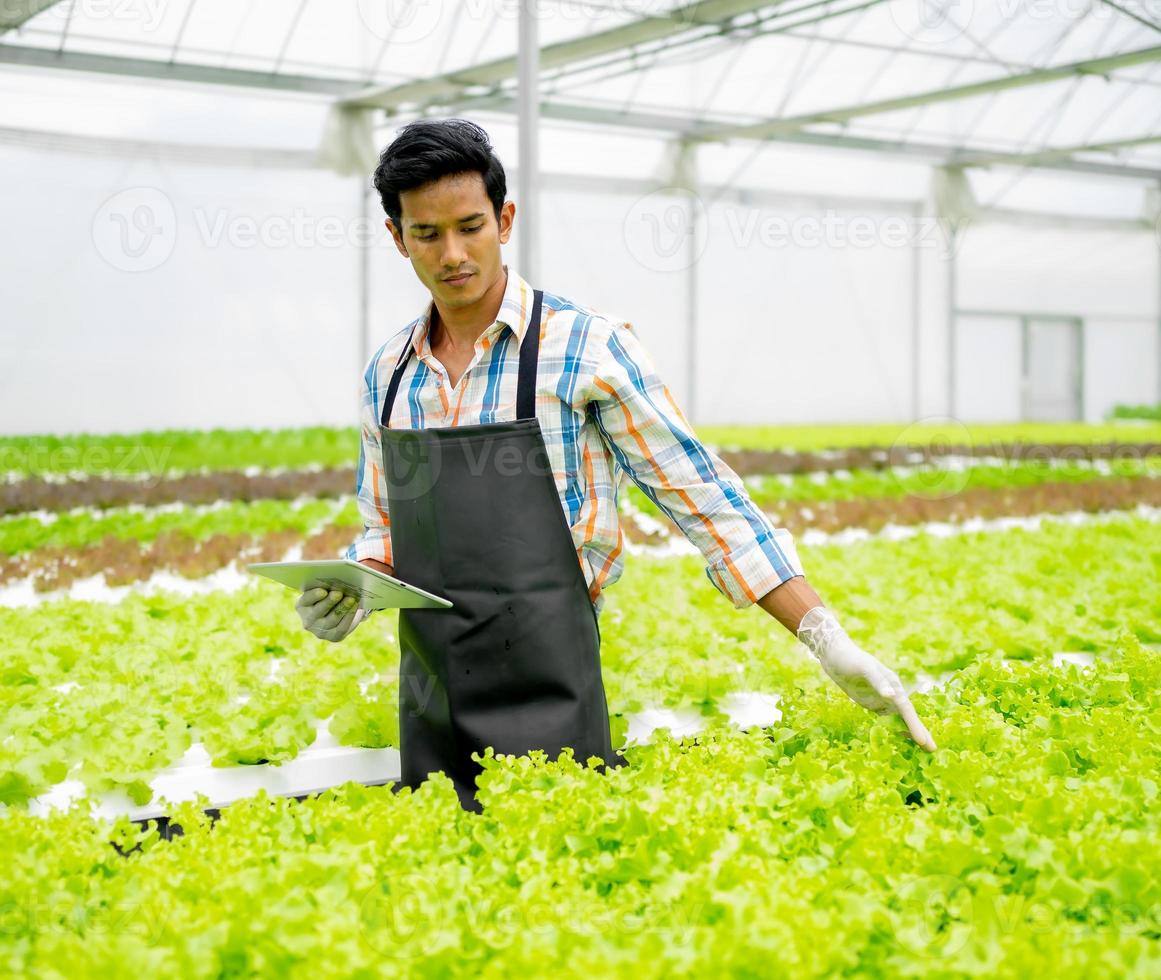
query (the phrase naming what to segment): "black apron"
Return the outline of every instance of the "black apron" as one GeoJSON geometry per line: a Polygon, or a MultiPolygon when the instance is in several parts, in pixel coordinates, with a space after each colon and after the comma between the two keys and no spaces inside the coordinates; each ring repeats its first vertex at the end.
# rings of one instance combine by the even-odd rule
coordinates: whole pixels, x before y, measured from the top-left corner
{"type": "Polygon", "coordinates": [[[422,429],[389,429],[392,404],[413,346],[411,334],[393,372],[382,411],[380,430],[395,575],[403,580],[451,600],[452,609],[399,609],[401,786],[417,787],[430,773],[441,769],[453,780],[463,808],[479,813],[474,777],[483,769],[470,756],[492,745],[496,753],[521,755],[542,748],[553,761],[566,745],[583,767],[588,756],[599,756],[605,766],[620,766],[625,760],[613,752],[599,656],[600,636],[597,617],[556,487],[535,408],[535,388],[543,291],[535,290],[531,320],[520,348],[516,420],[422,429]]]}

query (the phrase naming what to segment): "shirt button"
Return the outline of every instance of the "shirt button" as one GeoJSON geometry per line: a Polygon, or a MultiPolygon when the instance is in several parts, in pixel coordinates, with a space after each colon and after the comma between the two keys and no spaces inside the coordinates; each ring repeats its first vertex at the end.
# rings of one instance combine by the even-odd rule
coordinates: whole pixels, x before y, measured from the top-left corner
{"type": "Polygon", "coordinates": [[[442,387],[442,378],[437,378],[435,382],[435,383],[437,387],[442,387]]]}

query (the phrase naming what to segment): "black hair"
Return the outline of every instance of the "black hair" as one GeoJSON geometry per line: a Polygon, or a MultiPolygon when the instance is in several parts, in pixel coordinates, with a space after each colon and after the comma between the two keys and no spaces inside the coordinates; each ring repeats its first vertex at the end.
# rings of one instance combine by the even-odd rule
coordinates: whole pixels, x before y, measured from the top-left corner
{"type": "Polygon", "coordinates": [[[426,118],[407,123],[382,151],[372,179],[384,210],[402,234],[400,193],[453,174],[476,172],[481,174],[498,223],[506,194],[506,176],[503,166],[493,150],[488,134],[479,126],[463,118],[432,119],[426,118]]]}

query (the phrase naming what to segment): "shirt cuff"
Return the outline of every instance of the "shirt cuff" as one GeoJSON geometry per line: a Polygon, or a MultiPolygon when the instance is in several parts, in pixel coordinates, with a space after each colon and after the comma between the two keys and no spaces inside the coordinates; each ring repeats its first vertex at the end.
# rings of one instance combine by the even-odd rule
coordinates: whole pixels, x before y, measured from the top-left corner
{"type": "Polygon", "coordinates": [[[739,609],[747,607],[787,580],[804,574],[791,533],[783,528],[777,528],[760,536],[741,548],[731,552],[705,568],[710,582],[739,609]]]}

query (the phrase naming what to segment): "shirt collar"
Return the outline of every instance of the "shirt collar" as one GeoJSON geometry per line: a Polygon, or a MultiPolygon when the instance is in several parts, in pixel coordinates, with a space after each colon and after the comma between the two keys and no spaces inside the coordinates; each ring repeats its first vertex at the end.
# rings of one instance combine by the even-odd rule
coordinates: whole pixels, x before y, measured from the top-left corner
{"type": "MultiPolygon", "coordinates": [[[[533,287],[508,263],[503,263],[502,268],[507,269],[508,277],[503,297],[494,323],[483,331],[481,337],[497,333],[506,325],[514,333],[518,347],[526,331],[531,316],[533,300],[533,287]]],[[[418,357],[429,349],[427,340],[434,299],[429,299],[419,319],[419,326],[413,338],[413,347],[418,357]]]]}

